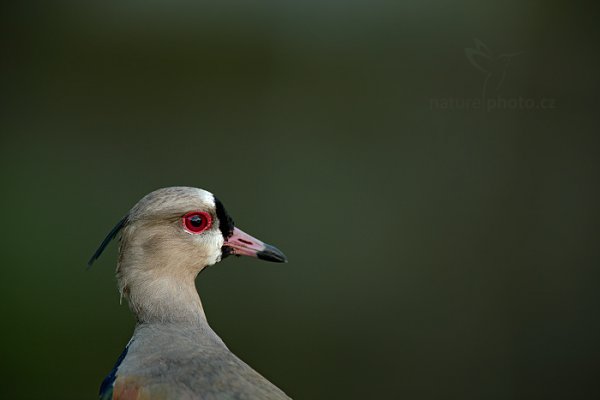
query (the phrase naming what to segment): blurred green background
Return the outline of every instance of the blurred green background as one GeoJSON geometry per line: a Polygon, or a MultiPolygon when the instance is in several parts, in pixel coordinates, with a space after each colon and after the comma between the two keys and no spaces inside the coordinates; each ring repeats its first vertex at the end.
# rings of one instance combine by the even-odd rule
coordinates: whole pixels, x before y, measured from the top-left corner
{"type": "Polygon", "coordinates": [[[113,224],[144,194],[161,186],[194,185],[216,192],[242,229],[286,251],[290,264],[276,265],[249,259],[228,259],[202,274],[197,283],[210,323],[235,353],[297,399],[590,399],[597,390],[600,359],[599,149],[597,23],[589,9],[567,2],[518,1],[425,1],[228,1],[213,3],[182,1],[92,1],[16,2],[2,6],[1,107],[2,246],[0,275],[2,314],[0,399],[92,399],[130,336],[134,323],[126,304],[120,305],[114,277],[116,250],[114,244],[89,272],[84,264],[113,224]],[[479,97],[487,75],[466,58],[465,48],[475,48],[477,39],[491,51],[489,73],[502,81],[493,98],[552,101],[548,108],[471,109],[464,102],[479,97]],[[507,66],[500,55],[520,52],[507,66]]]}

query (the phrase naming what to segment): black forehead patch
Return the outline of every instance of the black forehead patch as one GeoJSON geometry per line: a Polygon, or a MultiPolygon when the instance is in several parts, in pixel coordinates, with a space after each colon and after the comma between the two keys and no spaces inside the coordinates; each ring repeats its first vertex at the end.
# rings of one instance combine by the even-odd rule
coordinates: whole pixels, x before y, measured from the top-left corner
{"type": "Polygon", "coordinates": [[[233,234],[234,226],[234,222],[230,215],[226,211],[221,201],[215,197],[214,197],[216,208],[216,214],[219,221],[219,228],[224,238],[227,239],[233,234]]]}

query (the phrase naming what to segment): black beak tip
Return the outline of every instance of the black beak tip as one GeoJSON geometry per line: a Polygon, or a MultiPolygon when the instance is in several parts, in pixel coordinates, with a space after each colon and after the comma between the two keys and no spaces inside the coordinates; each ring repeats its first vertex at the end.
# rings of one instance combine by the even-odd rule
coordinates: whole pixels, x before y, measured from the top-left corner
{"type": "Polygon", "coordinates": [[[257,258],[267,261],[274,262],[283,263],[287,263],[287,259],[283,252],[273,246],[269,245],[265,245],[265,249],[257,253],[257,258]]]}

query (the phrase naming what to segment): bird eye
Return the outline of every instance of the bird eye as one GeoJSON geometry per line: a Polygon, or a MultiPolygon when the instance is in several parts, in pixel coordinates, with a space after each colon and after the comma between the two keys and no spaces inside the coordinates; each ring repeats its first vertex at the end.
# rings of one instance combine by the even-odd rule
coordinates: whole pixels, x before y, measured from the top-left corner
{"type": "Polygon", "coordinates": [[[190,212],[183,216],[183,225],[186,231],[193,234],[197,234],[201,233],[211,227],[212,221],[211,215],[205,212],[196,212],[190,212]]]}

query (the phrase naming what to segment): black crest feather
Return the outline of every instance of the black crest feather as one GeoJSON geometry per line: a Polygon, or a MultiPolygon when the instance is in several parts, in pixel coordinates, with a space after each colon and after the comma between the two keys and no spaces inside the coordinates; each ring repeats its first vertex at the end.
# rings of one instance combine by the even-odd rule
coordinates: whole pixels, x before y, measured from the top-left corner
{"type": "Polygon", "coordinates": [[[126,224],[128,219],[128,214],[115,225],[102,242],[98,248],[92,256],[88,262],[88,267],[91,267],[94,262],[98,259],[105,249],[110,242],[116,237],[119,232],[126,224]]]}

